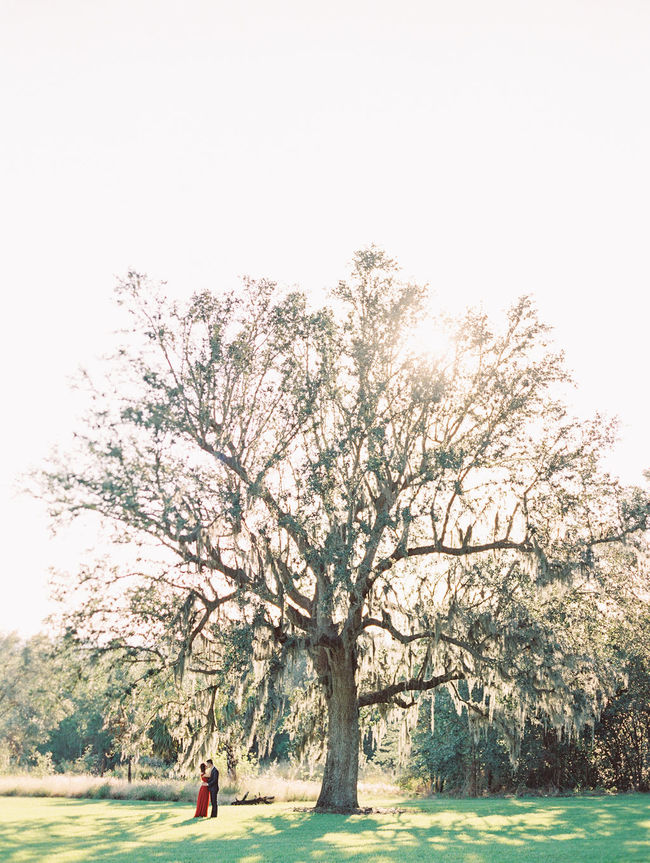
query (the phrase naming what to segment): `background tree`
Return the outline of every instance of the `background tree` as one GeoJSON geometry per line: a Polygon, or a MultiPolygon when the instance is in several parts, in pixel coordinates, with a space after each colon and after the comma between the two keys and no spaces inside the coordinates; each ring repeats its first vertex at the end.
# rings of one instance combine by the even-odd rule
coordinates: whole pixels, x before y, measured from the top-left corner
{"type": "Polygon", "coordinates": [[[598,787],[617,790],[647,790],[650,764],[649,720],[650,674],[647,546],[636,549],[630,546],[611,547],[595,574],[599,579],[581,580],[563,592],[563,599],[553,616],[561,613],[565,628],[575,645],[582,644],[595,662],[620,668],[619,688],[612,694],[599,718],[577,735],[575,729],[552,727],[543,712],[527,718],[516,765],[505,759],[508,744],[497,724],[476,734],[466,710],[457,711],[447,693],[437,691],[434,727],[426,704],[422,706],[406,774],[437,791],[445,790],[457,792],[534,789],[561,790],[598,787]]]}
{"type": "Polygon", "coordinates": [[[109,671],[104,710],[104,730],[108,732],[112,743],[110,755],[126,765],[128,783],[132,782],[134,768],[142,757],[153,754],[155,744],[162,740],[163,744],[172,749],[167,740],[169,735],[167,725],[160,719],[166,703],[164,675],[149,674],[154,668],[148,668],[144,674],[134,674],[133,665],[123,661],[117,663],[113,662],[109,671]]]}
{"type": "Polygon", "coordinates": [[[528,299],[513,306],[502,330],[493,330],[484,316],[472,313],[445,328],[453,343],[446,357],[419,357],[410,347],[412,329],[425,313],[425,290],[399,280],[395,264],[374,247],[355,255],[351,280],[334,289],[332,308],[310,311],[302,293],[279,294],[273,282],[247,280],[240,294],[194,296],[185,310],[168,301],[135,272],[120,285],[120,296],[134,316],[132,332],[110,365],[108,380],[94,390],[95,406],[73,456],[52,465],[46,477],[55,515],[97,512],[114,525],[116,540],[152,541],[168,554],[119,572],[99,567],[82,575],[87,599],[74,624],[79,637],[101,644],[121,644],[181,671],[199,657],[207,672],[219,649],[209,634],[229,619],[249,627],[257,663],[265,663],[277,678],[297,654],[309,658],[327,719],[326,755],[319,808],[356,809],[360,710],[416,709],[418,695],[445,685],[462,700],[457,681],[466,680],[468,694],[480,683],[481,703],[467,699],[473,718],[502,720],[513,745],[528,713],[540,708],[556,726],[579,725],[599,710],[612,683],[613,669],[573,643],[562,616],[562,591],[601,572],[602,549],[647,527],[648,501],[639,491],[626,492],[597,466],[613,431],[599,418],[584,425],[571,420],[557,392],[568,377],[528,299]]]}
{"type": "Polygon", "coordinates": [[[430,704],[423,702],[417,727],[414,732],[411,756],[405,769],[406,775],[419,780],[429,793],[461,793],[475,795],[483,791],[496,792],[511,788],[513,769],[505,742],[497,726],[491,725],[479,735],[474,734],[466,708],[462,708],[460,714],[447,690],[439,689],[431,696],[435,699],[434,722],[432,727],[430,704]]]}
{"type": "Polygon", "coordinates": [[[56,686],[58,698],[64,698],[70,706],[67,714],[51,731],[40,747],[41,751],[50,753],[56,769],[68,772],[101,773],[114,766],[115,760],[113,755],[114,745],[113,737],[106,725],[106,716],[109,703],[115,694],[109,683],[107,671],[97,662],[88,665],[84,658],[66,648],[66,644],[54,642],[53,648],[62,659],[68,669],[67,681],[56,686]]]}
{"type": "Polygon", "coordinates": [[[69,678],[69,671],[54,650],[52,642],[44,636],[38,635],[24,641],[13,633],[0,636],[0,764],[5,770],[10,766],[25,766],[33,760],[41,744],[47,741],[49,733],[72,709],[71,701],[65,695],[69,678]]]}
{"type": "Polygon", "coordinates": [[[37,635],[23,641],[15,634],[0,636],[0,770],[22,769],[45,764],[52,770],[102,774],[122,761],[134,763],[143,755],[151,755],[173,768],[178,760],[179,747],[171,733],[169,707],[177,690],[169,672],[166,676],[150,663],[144,669],[141,663],[132,664],[124,654],[117,657],[113,651],[97,656],[87,650],[78,651],[66,640],[37,635]]]}
{"type": "Polygon", "coordinates": [[[607,633],[609,643],[623,666],[625,678],[616,694],[603,712],[596,726],[591,756],[600,781],[604,786],[621,790],[650,791],[650,608],[648,598],[648,548],[646,543],[643,556],[636,558],[626,548],[616,556],[614,562],[626,571],[627,577],[613,585],[617,596],[610,598],[607,633]]]}
{"type": "Polygon", "coordinates": [[[646,792],[650,789],[650,669],[637,653],[627,663],[628,679],[626,685],[604,710],[597,727],[594,743],[594,761],[602,786],[623,791],[632,790],[646,792]]]}

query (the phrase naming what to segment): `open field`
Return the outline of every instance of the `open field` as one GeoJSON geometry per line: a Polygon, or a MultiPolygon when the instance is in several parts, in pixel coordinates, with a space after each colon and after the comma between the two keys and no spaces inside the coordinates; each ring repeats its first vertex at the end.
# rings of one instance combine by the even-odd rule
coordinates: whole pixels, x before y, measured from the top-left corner
{"type": "Polygon", "coordinates": [[[650,796],[626,795],[617,797],[454,800],[442,799],[402,803],[394,800],[372,801],[377,806],[401,806],[400,813],[347,816],[294,812],[291,802],[259,807],[221,807],[218,821],[192,819],[193,807],[181,803],[27,798],[0,798],[0,859],[6,863],[86,863],[204,863],[208,860],[230,863],[301,863],[352,861],[415,863],[428,860],[449,863],[523,863],[647,863],[650,859],[650,796]]]}

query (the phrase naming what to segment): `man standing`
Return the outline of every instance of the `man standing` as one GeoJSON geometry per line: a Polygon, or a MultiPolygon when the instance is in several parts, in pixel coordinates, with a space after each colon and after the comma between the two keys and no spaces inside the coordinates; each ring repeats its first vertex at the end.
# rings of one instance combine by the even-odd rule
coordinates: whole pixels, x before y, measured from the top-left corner
{"type": "Polygon", "coordinates": [[[211,759],[207,759],[206,764],[209,771],[209,775],[207,784],[208,786],[211,804],[211,818],[216,818],[218,813],[218,805],[217,798],[219,787],[219,773],[211,759]]]}

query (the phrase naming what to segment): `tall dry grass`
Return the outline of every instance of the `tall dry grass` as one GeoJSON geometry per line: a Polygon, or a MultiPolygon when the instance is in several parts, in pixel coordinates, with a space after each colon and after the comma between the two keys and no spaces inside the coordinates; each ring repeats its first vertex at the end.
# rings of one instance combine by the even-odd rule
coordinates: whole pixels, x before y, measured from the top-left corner
{"type": "Polygon", "coordinates": [[[173,780],[151,780],[135,781],[129,784],[127,780],[110,777],[101,777],[85,775],[62,775],[35,776],[31,775],[0,776],[0,796],[34,796],[100,799],[190,801],[197,798],[196,783],[173,780]]]}
{"type": "MultiPolygon", "coordinates": [[[[99,799],[167,801],[195,803],[199,785],[196,780],[154,779],[135,781],[129,784],[126,779],[85,775],[0,775],[0,796],[57,797],[99,799]]],[[[251,797],[256,795],[273,796],[276,801],[316,801],[320,788],[320,781],[316,779],[301,779],[275,767],[239,779],[235,784],[223,782],[219,794],[220,803],[226,804],[248,792],[251,797]]],[[[378,774],[363,776],[359,784],[360,796],[374,799],[398,796],[400,792],[395,784],[378,774]]]]}

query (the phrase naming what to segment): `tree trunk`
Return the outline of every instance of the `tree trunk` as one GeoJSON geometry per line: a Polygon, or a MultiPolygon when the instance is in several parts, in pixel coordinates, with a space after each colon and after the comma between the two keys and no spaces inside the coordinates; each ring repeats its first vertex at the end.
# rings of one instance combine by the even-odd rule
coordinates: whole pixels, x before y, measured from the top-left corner
{"type": "Polygon", "coordinates": [[[470,782],[469,797],[478,797],[478,767],[476,753],[476,746],[472,737],[471,744],[470,778],[470,782]]]}
{"type": "Polygon", "coordinates": [[[236,783],[237,779],[237,767],[238,761],[232,741],[228,738],[224,744],[224,748],[226,756],[227,775],[231,783],[236,783]]]}
{"type": "Polygon", "coordinates": [[[321,788],[316,808],[340,811],[350,811],[358,809],[357,790],[360,740],[358,699],[355,679],[356,657],[353,650],[339,646],[327,649],[326,673],[321,675],[328,706],[328,739],[326,760],[321,788]]]}

